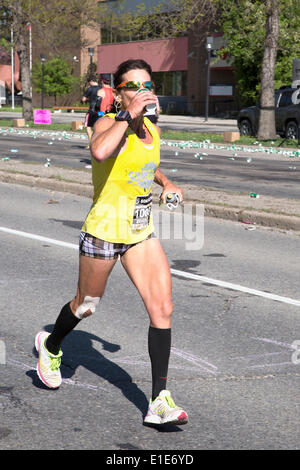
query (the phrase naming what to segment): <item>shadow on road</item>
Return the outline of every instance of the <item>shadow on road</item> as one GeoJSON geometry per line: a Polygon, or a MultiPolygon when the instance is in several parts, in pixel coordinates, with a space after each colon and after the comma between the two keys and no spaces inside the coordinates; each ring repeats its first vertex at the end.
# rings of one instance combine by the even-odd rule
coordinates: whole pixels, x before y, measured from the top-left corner
{"type": "MultiPolygon", "coordinates": [[[[132,378],[125,370],[102,354],[93,346],[93,342],[97,342],[102,344],[102,349],[110,353],[114,353],[120,350],[120,345],[108,342],[102,338],[87,332],[78,330],[74,330],[64,339],[62,347],[63,351],[61,370],[63,379],[71,379],[76,373],[77,368],[80,366],[85,368],[116,387],[122,392],[124,396],[140,410],[144,419],[147,412],[148,406],[148,400],[143,392],[136,384],[132,382],[132,378]]],[[[27,375],[31,377],[34,386],[46,389],[53,393],[57,390],[48,389],[39,379],[35,370],[27,371],[27,375]]],[[[159,426],[150,426],[161,432],[177,432],[182,430],[176,426],[164,425],[159,426]]],[[[54,325],[46,325],[43,329],[51,333],[54,325]]],[[[34,348],[34,356],[39,356],[34,348]]]]}

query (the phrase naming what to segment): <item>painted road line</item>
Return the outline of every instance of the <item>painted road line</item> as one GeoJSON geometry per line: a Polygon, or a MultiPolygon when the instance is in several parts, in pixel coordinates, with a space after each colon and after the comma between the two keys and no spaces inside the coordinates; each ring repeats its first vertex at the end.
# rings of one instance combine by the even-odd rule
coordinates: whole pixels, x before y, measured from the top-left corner
{"type": "Polygon", "coordinates": [[[78,250],[78,245],[61,241],[50,238],[37,235],[26,232],[15,230],[8,228],[4,227],[0,227],[0,231],[1,231],[14,235],[21,236],[27,238],[49,243],[60,246],[78,250]]]}
{"type": "MultiPolygon", "coordinates": [[[[237,291],[256,296],[262,297],[267,299],[284,303],[296,306],[300,306],[300,300],[293,299],[288,297],[279,296],[279,295],[261,291],[236,284],[207,277],[178,270],[171,269],[171,274],[184,278],[198,281],[237,291]]],[[[20,236],[44,242],[50,243],[56,245],[73,249],[78,250],[78,245],[61,241],[54,239],[33,234],[26,232],[15,230],[5,227],[0,227],[0,231],[14,235],[20,236]]]]}
{"type": "Polygon", "coordinates": [[[266,298],[271,300],[278,301],[296,306],[300,306],[300,300],[296,300],[291,298],[285,297],[270,293],[265,292],[235,284],[198,275],[177,270],[171,269],[172,274],[177,276],[200,281],[221,287],[227,288],[233,290],[242,292],[266,298]]]}

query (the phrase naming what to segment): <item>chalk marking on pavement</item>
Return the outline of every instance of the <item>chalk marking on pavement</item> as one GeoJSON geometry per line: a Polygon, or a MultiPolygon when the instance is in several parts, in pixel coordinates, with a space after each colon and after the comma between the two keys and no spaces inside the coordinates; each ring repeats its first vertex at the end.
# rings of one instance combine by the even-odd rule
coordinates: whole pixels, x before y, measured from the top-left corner
{"type": "MultiPolygon", "coordinates": [[[[145,360],[139,359],[145,356],[143,353],[142,355],[121,357],[114,358],[114,364],[120,364],[137,365],[143,367],[150,367],[150,363],[149,359],[145,360]]],[[[188,367],[184,365],[175,365],[170,362],[169,369],[174,369],[187,371],[191,371],[195,372],[195,371],[199,370],[199,364],[196,363],[196,358],[199,362],[200,359],[196,356],[194,356],[195,360],[194,361],[190,361],[182,354],[180,357],[189,361],[195,363],[195,367],[188,367]]],[[[95,361],[94,356],[81,354],[80,357],[84,357],[95,361]]],[[[171,348],[171,359],[174,352],[173,348],[171,348]]],[[[192,356],[188,353],[186,353],[187,356],[192,356]]],[[[177,352],[175,355],[180,356],[177,352]]],[[[216,366],[211,366],[214,367],[216,366]]]]}
{"type": "Polygon", "coordinates": [[[287,351],[281,351],[279,352],[266,353],[258,354],[252,354],[245,356],[240,356],[232,357],[229,359],[233,361],[244,360],[249,360],[258,358],[263,357],[263,358],[266,357],[266,358],[271,356],[287,354],[287,351]]]}
{"type": "Polygon", "coordinates": [[[291,360],[288,362],[275,363],[261,364],[255,365],[246,367],[246,369],[252,369],[261,368],[277,366],[290,365],[290,366],[293,365],[291,360]]]}
{"type": "Polygon", "coordinates": [[[278,345],[282,347],[286,348],[289,350],[294,350],[292,344],[287,343],[278,341],[273,339],[257,337],[253,337],[252,339],[253,339],[276,345],[278,345]]]}
{"type": "MultiPolygon", "coordinates": [[[[285,297],[270,293],[265,292],[224,281],[218,280],[204,276],[199,275],[177,270],[171,269],[171,274],[185,278],[199,281],[237,291],[243,292],[249,294],[284,303],[296,306],[300,306],[300,300],[293,299],[288,297],[285,297]]],[[[54,239],[33,234],[26,232],[15,230],[5,227],[0,227],[0,231],[36,240],[54,244],[60,246],[69,248],[74,249],[78,251],[78,245],[61,241],[54,239]]]]}
{"type": "Polygon", "coordinates": [[[216,372],[215,371],[208,368],[203,365],[204,364],[209,367],[216,370],[218,368],[212,364],[205,361],[197,356],[194,355],[178,349],[173,347],[171,347],[171,353],[172,353],[192,363],[198,367],[199,367],[212,374],[216,374],[216,372]]]}

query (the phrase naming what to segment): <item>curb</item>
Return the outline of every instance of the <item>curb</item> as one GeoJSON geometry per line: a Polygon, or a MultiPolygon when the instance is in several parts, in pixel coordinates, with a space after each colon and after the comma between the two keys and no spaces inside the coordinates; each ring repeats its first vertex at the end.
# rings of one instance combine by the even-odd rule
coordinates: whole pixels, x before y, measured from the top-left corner
{"type": "MultiPolygon", "coordinates": [[[[230,206],[215,205],[202,199],[196,199],[195,190],[187,189],[183,187],[184,191],[185,203],[200,204],[204,204],[204,212],[206,216],[239,222],[249,221],[251,225],[288,230],[292,230],[296,232],[300,232],[300,217],[292,215],[281,214],[259,210],[230,206]]],[[[48,178],[37,176],[28,175],[21,173],[4,171],[0,171],[0,182],[16,184],[20,184],[36,188],[41,188],[54,191],[65,192],[91,198],[93,197],[93,187],[91,183],[81,183],[74,181],[58,180],[53,177],[48,178]]],[[[158,203],[160,191],[158,187],[153,187],[154,202],[158,203]]]]}
{"type": "Polygon", "coordinates": [[[295,216],[255,211],[232,207],[221,208],[217,206],[209,205],[205,204],[205,213],[207,216],[229,220],[238,222],[249,221],[254,225],[285,230],[292,230],[296,232],[300,231],[300,218],[295,216]]]}

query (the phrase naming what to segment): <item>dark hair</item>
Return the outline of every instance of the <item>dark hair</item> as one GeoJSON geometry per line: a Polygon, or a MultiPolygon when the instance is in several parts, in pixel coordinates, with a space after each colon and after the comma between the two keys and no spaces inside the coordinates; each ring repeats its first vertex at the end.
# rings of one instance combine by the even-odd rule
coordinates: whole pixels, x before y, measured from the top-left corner
{"type": "Polygon", "coordinates": [[[89,77],[88,79],[89,83],[91,81],[97,82],[98,80],[97,81],[97,76],[93,75],[89,77]]]}
{"type": "Polygon", "coordinates": [[[110,84],[111,80],[111,78],[110,74],[100,74],[99,78],[102,82],[106,84],[110,84]]]}
{"type": "Polygon", "coordinates": [[[146,70],[149,74],[151,78],[152,74],[152,69],[150,65],[148,63],[141,59],[129,59],[129,60],[122,62],[118,67],[115,73],[114,74],[114,87],[118,86],[123,81],[122,79],[123,75],[131,70],[139,69],[144,70],[146,70]]]}

